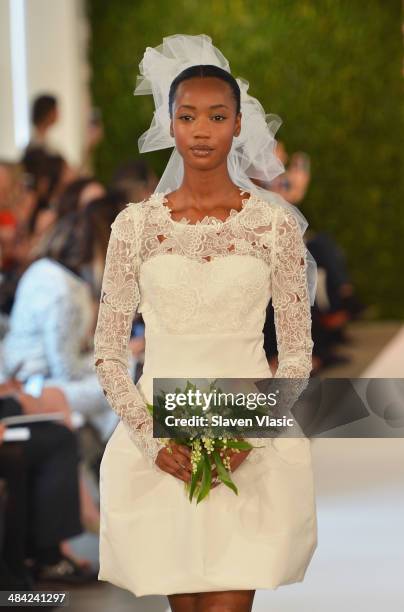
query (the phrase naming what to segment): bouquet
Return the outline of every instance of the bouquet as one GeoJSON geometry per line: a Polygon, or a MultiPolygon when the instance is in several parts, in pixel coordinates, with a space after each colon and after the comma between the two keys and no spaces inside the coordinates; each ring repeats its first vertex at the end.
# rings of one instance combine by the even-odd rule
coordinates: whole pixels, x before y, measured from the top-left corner
{"type": "MultiPolygon", "coordinates": [[[[187,427],[187,431],[191,435],[184,437],[167,438],[165,443],[170,453],[172,451],[169,445],[171,440],[179,444],[191,448],[191,458],[192,474],[191,481],[185,484],[185,489],[191,502],[195,497],[197,504],[207,497],[213,483],[212,472],[216,467],[217,479],[238,495],[238,489],[231,477],[230,467],[230,457],[225,453],[229,449],[236,453],[257,448],[247,441],[239,438],[226,435],[215,437],[211,435],[202,436],[192,428],[187,427]]],[[[147,403],[147,408],[152,415],[157,411],[164,412],[165,393],[163,393],[157,397],[156,411],[154,406],[147,403]]],[[[176,389],[176,393],[186,393],[191,388],[194,392],[197,387],[188,381],[185,390],[176,389]]],[[[183,414],[189,406],[179,408],[183,414]]],[[[215,383],[210,384],[210,391],[215,383]]],[[[193,409],[193,414],[199,412],[193,409]]],[[[181,428],[182,433],[185,428],[181,428]]]]}

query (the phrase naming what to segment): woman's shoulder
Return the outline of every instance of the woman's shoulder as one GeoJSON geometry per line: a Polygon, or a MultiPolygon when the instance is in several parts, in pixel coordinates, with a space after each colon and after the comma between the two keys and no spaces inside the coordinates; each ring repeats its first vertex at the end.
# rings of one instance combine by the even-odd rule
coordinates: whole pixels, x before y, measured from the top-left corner
{"type": "Polygon", "coordinates": [[[257,195],[255,200],[260,210],[267,211],[268,218],[272,221],[271,225],[276,228],[278,232],[296,231],[303,226],[307,226],[307,222],[301,212],[293,205],[287,202],[281,202],[274,198],[266,199],[259,195],[257,195]]]}
{"type": "Polygon", "coordinates": [[[34,295],[44,294],[49,289],[48,295],[49,299],[57,297],[61,294],[65,294],[70,292],[72,285],[79,287],[85,283],[80,277],[76,275],[60,263],[47,257],[43,257],[31,263],[25,271],[19,282],[18,289],[26,292],[31,290],[34,295]]]}
{"type": "Polygon", "coordinates": [[[26,269],[24,273],[21,278],[21,281],[26,281],[31,279],[40,278],[44,281],[46,280],[50,282],[56,277],[59,277],[64,275],[62,268],[59,264],[50,258],[46,257],[42,257],[32,262],[26,269]]]}
{"type": "Polygon", "coordinates": [[[149,218],[151,213],[159,210],[163,210],[161,205],[165,194],[159,193],[153,193],[147,198],[140,201],[127,203],[123,209],[119,212],[111,226],[116,231],[125,236],[129,234],[133,234],[140,227],[140,230],[148,217],[149,218]]]}

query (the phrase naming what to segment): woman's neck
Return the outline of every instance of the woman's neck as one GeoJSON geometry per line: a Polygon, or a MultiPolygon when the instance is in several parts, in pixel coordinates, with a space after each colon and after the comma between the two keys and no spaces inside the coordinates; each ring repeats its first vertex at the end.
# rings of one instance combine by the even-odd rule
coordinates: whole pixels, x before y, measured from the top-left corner
{"type": "Polygon", "coordinates": [[[220,167],[215,169],[204,171],[187,168],[185,169],[183,181],[177,191],[177,195],[185,196],[189,202],[193,202],[197,205],[201,202],[221,202],[236,194],[237,188],[233,182],[228,172],[227,168],[220,167]]]}

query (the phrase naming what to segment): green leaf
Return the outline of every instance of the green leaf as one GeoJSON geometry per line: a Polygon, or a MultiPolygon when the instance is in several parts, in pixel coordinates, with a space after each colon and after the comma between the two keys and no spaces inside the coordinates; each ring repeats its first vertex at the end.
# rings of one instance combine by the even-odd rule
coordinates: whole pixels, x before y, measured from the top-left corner
{"type": "Polygon", "coordinates": [[[202,453],[203,461],[203,469],[201,485],[199,493],[197,499],[197,504],[205,498],[208,494],[210,490],[212,477],[211,471],[212,471],[210,459],[206,453],[202,453]]]}
{"type": "Polygon", "coordinates": [[[186,386],[184,391],[183,391],[186,395],[189,390],[196,391],[196,385],[188,380],[187,381],[186,386]]]}
{"type": "Polygon", "coordinates": [[[249,450],[253,448],[253,444],[252,446],[251,443],[244,441],[238,441],[228,440],[227,443],[227,447],[230,448],[236,448],[242,450],[249,450]]]}

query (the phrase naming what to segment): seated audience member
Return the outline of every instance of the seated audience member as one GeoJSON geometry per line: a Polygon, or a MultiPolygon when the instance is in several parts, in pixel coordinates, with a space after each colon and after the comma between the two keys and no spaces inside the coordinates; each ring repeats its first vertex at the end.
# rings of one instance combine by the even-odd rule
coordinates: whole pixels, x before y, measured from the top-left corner
{"type": "Polygon", "coordinates": [[[3,353],[5,365],[9,373],[22,364],[17,376],[20,381],[25,382],[33,375],[42,375],[45,386],[56,387],[62,391],[71,410],[81,413],[85,420],[95,427],[102,440],[106,442],[117,424],[118,417],[111,409],[103,393],[94,370],[91,350],[82,351],[88,346],[93,328],[94,309],[89,286],[80,275],[83,264],[90,263],[88,256],[88,239],[83,213],[72,213],[60,219],[37,246],[35,259],[25,271],[19,281],[9,321],[9,329],[3,341],[3,353]]]}
{"type": "MultiPolygon", "coordinates": [[[[1,518],[3,530],[0,553],[0,588],[5,589],[31,590],[36,580],[54,581],[77,584],[95,580],[96,576],[87,561],[79,561],[65,553],[63,549],[64,541],[81,533],[78,469],[79,455],[76,437],[67,423],[41,422],[26,424],[30,433],[30,439],[18,442],[4,442],[6,427],[2,424],[0,446],[0,478],[4,483],[1,518]]],[[[48,391],[40,398],[33,398],[24,393],[16,380],[0,385],[0,419],[7,417],[33,412],[35,408],[39,412],[56,411],[59,407],[57,394],[48,391]]]]}
{"type": "Polygon", "coordinates": [[[71,182],[62,193],[56,205],[56,212],[59,219],[61,217],[67,214],[84,208],[93,200],[104,197],[106,193],[104,186],[93,177],[86,176],[88,177],[81,177],[71,182]]]}
{"type": "MultiPolygon", "coordinates": [[[[344,255],[330,235],[324,232],[315,232],[310,228],[304,237],[307,248],[317,263],[322,292],[321,299],[318,293],[312,311],[313,363],[313,373],[318,373],[322,368],[350,361],[346,356],[334,352],[334,345],[348,341],[344,331],[348,321],[356,318],[364,308],[354,294],[354,289],[347,272],[344,255]]],[[[287,170],[268,184],[256,181],[261,186],[277,193],[294,205],[300,205],[306,194],[310,181],[310,159],[307,154],[299,152],[292,155],[290,161],[283,142],[279,141],[275,151],[287,170]]],[[[271,302],[268,307],[264,331],[265,340],[264,344],[272,369],[276,368],[277,348],[273,309],[271,302]]]]}
{"type": "Polygon", "coordinates": [[[131,202],[140,202],[149,197],[154,191],[158,183],[157,176],[148,164],[142,159],[128,161],[122,164],[115,170],[110,186],[111,189],[119,191],[126,203],[131,202]]]}
{"type": "Polygon", "coordinates": [[[0,162],[0,311],[2,318],[10,313],[18,280],[29,261],[30,241],[26,227],[36,203],[33,195],[26,185],[22,165],[0,162]]]}
{"type": "Polygon", "coordinates": [[[84,264],[81,269],[81,273],[90,285],[94,301],[97,314],[101,292],[101,288],[107,250],[111,229],[111,225],[118,214],[126,205],[119,192],[112,191],[107,193],[102,197],[98,198],[89,203],[83,211],[83,216],[86,228],[87,241],[86,246],[85,258],[88,263],[84,264]]]}
{"type": "MultiPolygon", "coordinates": [[[[364,310],[364,306],[356,296],[354,287],[348,273],[345,256],[343,251],[330,234],[324,231],[314,231],[311,227],[305,237],[306,245],[316,262],[318,267],[324,270],[327,296],[327,305],[321,304],[319,308],[322,324],[328,329],[342,328],[347,321],[354,319],[364,310]]],[[[298,206],[302,203],[310,183],[310,159],[308,155],[302,152],[295,153],[290,157],[290,161],[283,142],[279,141],[277,145],[276,152],[279,158],[286,167],[286,171],[271,182],[269,189],[278,193],[289,202],[298,206]]]]}
{"type": "Polygon", "coordinates": [[[69,183],[75,178],[75,174],[62,156],[56,154],[50,155],[41,149],[34,148],[26,152],[21,162],[31,186],[32,191],[36,194],[36,202],[28,221],[28,229],[34,244],[40,238],[53,223],[56,218],[56,205],[61,195],[69,183]]]}

